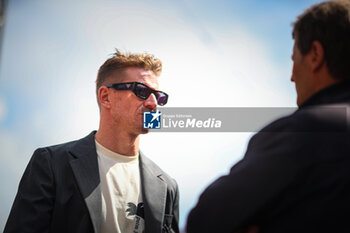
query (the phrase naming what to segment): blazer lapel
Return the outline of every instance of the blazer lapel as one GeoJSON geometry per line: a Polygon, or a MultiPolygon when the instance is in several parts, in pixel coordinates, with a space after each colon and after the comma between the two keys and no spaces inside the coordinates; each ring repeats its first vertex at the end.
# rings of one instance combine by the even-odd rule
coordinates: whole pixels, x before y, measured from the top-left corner
{"type": "Polygon", "coordinates": [[[97,233],[100,231],[102,207],[101,192],[99,172],[97,156],[94,137],[95,133],[96,132],[92,132],[91,134],[84,138],[78,141],[75,146],[71,148],[70,152],[73,158],[70,163],[72,169],[79,188],[81,192],[88,209],[91,218],[95,233],[97,233]]]}
{"type": "Polygon", "coordinates": [[[145,233],[161,233],[162,229],[166,202],[167,186],[165,182],[160,178],[162,173],[144,154],[140,151],[140,171],[141,175],[142,187],[143,198],[145,209],[145,233]]]}

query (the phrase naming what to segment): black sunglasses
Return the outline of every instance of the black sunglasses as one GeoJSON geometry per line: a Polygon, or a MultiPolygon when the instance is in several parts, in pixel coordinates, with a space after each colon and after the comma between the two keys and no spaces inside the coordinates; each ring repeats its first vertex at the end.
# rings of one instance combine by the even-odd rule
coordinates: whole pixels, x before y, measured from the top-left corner
{"type": "Polygon", "coordinates": [[[157,100],[158,105],[163,106],[167,103],[168,97],[168,95],[164,92],[157,90],[155,90],[142,83],[138,82],[128,82],[124,83],[118,83],[110,84],[105,87],[109,88],[113,88],[116,90],[132,90],[136,96],[140,98],[145,100],[152,94],[154,94],[157,100]]]}

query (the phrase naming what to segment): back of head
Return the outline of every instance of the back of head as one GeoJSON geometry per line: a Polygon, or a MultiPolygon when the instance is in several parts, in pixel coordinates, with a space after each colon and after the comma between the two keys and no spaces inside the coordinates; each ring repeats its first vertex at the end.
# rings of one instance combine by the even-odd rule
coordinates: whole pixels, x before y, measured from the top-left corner
{"type": "MultiPolygon", "coordinates": [[[[123,53],[117,49],[111,58],[107,59],[104,63],[99,69],[96,81],[96,90],[97,98],[98,100],[98,91],[101,86],[106,85],[109,81],[110,83],[112,78],[115,79],[115,74],[118,73],[121,81],[122,81],[122,74],[125,69],[132,67],[141,68],[152,71],[156,76],[160,75],[162,71],[162,62],[158,59],[154,57],[154,55],[146,53],[131,53],[129,52],[123,53]]],[[[118,80],[113,80],[113,82],[118,82],[118,80]]]]}
{"type": "Polygon", "coordinates": [[[301,15],[299,16],[294,24],[293,35],[296,45],[303,55],[307,54],[310,50],[313,41],[319,41],[323,46],[325,58],[328,70],[330,74],[334,79],[341,80],[350,80],[350,0],[336,0],[334,1],[329,1],[314,5],[308,9],[301,15]]]}

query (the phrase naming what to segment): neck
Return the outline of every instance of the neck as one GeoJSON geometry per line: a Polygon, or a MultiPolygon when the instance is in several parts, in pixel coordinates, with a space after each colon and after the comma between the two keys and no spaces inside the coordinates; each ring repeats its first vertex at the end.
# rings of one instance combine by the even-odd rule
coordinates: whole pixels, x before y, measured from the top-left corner
{"type": "Polygon", "coordinates": [[[118,153],[122,155],[130,156],[134,156],[138,154],[139,150],[139,135],[131,135],[123,131],[115,129],[112,127],[107,127],[103,125],[100,122],[100,126],[98,131],[95,135],[95,140],[103,146],[112,151],[118,153]]]}
{"type": "Polygon", "coordinates": [[[324,89],[335,84],[339,82],[341,80],[338,80],[332,77],[329,73],[327,68],[325,67],[323,67],[318,74],[314,79],[315,81],[314,85],[315,89],[314,93],[319,92],[319,91],[324,89]]]}

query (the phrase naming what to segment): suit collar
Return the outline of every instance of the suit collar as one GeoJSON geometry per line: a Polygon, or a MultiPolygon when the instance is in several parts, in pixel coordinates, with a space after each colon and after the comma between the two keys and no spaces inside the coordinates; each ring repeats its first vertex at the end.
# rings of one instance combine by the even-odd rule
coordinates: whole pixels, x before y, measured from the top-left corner
{"type": "Polygon", "coordinates": [[[300,108],[298,109],[313,105],[328,104],[346,102],[350,101],[350,81],[346,80],[327,87],[323,89],[316,93],[307,100],[302,104],[298,107],[300,108]]]}
{"type": "MultiPolygon", "coordinates": [[[[88,136],[77,141],[75,145],[69,151],[73,158],[70,163],[80,190],[87,206],[94,228],[95,233],[99,232],[101,224],[102,204],[99,171],[95,142],[95,138],[94,138],[96,131],[92,131],[88,136]]],[[[160,233],[162,232],[163,221],[165,210],[167,191],[167,186],[162,177],[163,173],[156,164],[155,164],[140,151],[140,163],[141,185],[142,192],[145,209],[145,232],[160,233]]]]}
{"type": "Polygon", "coordinates": [[[94,136],[97,131],[94,131],[88,135],[88,136],[77,141],[75,145],[69,151],[73,158],[70,162],[70,164],[82,195],[88,209],[94,228],[95,233],[100,232],[101,218],[102,206],[100,181],[98,163],[94,136]]]}
{"type": "Polygon", "coordinates": [[[140,168],[142,188],[143,197],[145,208],[145,232],[162,233],[163,220],[165,212],[166,199],[167,193],[167,187],[166,183],[162,179],[162,171],[150,160],[140,151],[140,168]]]}

